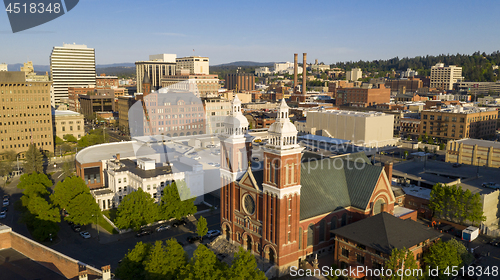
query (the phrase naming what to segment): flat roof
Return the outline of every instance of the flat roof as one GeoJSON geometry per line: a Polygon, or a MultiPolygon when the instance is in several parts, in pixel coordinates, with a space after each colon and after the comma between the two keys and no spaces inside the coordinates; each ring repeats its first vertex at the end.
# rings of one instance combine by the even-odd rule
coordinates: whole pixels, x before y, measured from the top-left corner
{"type": "Polygon", "coordinates": [[[340,139],[336,138],[332,138],[323,136],[314,135],[310,134],[305,134],[307,135],[299,136],[298,137],[299,139],[303,139],[310,140],[327,143],[332,144],[342,144],[350,142],[349,140],[340,139]]]}
{"type": "Polygon", "coordinates": [[[406,215],[415,211],[417,211],[416,210],[400,206],[395,206],[394,209],[394,216],[396,217],[400,217],[406,215]]]}
{"type": "Polygon", "coordinates": [[[470,139],[465,139],[457,140],[454,142],[461,143],[462,143],[466,145],[473,145],[471,146],[477,145],[480,147],[492,147],[496,149],[500,149],[500,142],[484,140],[476,139],[472,139],[468,138],[470,139]]]}
{"type": "Polygon", "coordinates": [[[9,248],[0,250],[0,274],[2,279],[27,279],[66,280],[67,278],[62,275],[57,273],[53,271],[33,260],[16,250],[11,248],[9,248]]]}
{"type": "Polygon", "coordinates": [[[81,114],[73,111],[67,110],[54,110],[53,113],[55,116],[70,116],[68,115],[75,116],[79,116],[83,114],[81,114]]]}

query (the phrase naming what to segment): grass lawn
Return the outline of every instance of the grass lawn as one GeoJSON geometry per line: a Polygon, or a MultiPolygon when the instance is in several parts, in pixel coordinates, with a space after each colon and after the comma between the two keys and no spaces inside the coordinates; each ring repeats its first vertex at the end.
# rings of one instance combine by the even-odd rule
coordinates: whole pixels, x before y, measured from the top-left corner
{"type": "MultiPolygon", "coordinates": [[[[113,234],[117,234],[118,233],[116,229],[101,216],[100,216],[98,220],[98,224],[107,231],[113,234]]],[[[103,214],[105,214],[106,211],[103,211],[103,214]]],[[[106,216],[109,218],[109,217],[107,214],[106,216]]]]}
{"type": "Polygon", "coordinates": [[[108,219],[114,223],[116,218],[117,210],[116,208],[114,208],[107,210],[101,212],[108,218],[108,219]]]}

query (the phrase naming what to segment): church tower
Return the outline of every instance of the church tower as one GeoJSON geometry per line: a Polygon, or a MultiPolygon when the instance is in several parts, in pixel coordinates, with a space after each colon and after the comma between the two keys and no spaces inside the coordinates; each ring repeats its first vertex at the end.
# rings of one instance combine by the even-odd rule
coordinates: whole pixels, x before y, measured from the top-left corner
{"type": "Polygon", "coordinates": [[[289,118],[289,108],[284,99],[282,99],[276,120],[269,128],[269,139],[267,144],[264,149],[263,199],[263,208],[267,210],[263,223],[263,239],[265,240],[264,253],[267,258],[281,267],[288,265],[296,265],[299,239],[300,201],[300,174],[301,152],[303,148],[297,144],[297,129],[291,122],[289,118]]]}
{"type": "Polygon", "coordinates": [[[237,192],[236,183],[247,171],[249,159],[247,158],[246,145],[246,135],[248,127],[248,121],[241,112],[241,102],[236,95],[232,103],[230,115],[226,119],[224,123],[224,131],[220,137],[221,166],[220,169],[221,183],[222,185],[220,197],[221,201],[221,224],[223,232],[228,240],[235,240],[234,231],[235,215],[234,210],[239,199],[237,192]]]}
{"type": "Polygon", "coordinates": [[[145,70],[142,84],[143,98],[149,94],[151,93],[151,81],[147,72],[145,70]]]}

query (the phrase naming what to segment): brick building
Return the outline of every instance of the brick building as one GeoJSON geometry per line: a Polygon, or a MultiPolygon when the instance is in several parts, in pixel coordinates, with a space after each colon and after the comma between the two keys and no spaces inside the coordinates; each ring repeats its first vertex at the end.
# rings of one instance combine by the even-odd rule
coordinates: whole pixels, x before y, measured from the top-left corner
{"type": "Polygon", "coordinates": [[[361,88],[357,87],[347,88],[337,88],[334,94],[336,98],[336,106],[345,105],[363,107],[374,106],[377,104],[386,103],[390,103],[390,89],[385,87],[383,84],[380,84],[378,88],[361,88]]]}
{"type": "MultiPolygon", "coordinates": [[[[384,212],[338,229],[330,231],[335,237],[335,248],[334,259],[337,266],[342,269],[350,267],[365,266],[365,270],[372,269],[381,269],[389,258],[394,248],[400,249],[407,248],[413,253],[419,267],[423,264],[423,254],[430,246],[438,241],[442,235],[436,231],[410,219],[404,220],[384,212]]],[[[363,279],[381,279],[376,276],[370,275],[366,272],[363,279]]]]}
{"type": "Polygon", "coordinates": [[[236,74],[227,74],[225,78],[225,88],[228,90],[232,90],[237,89],[237,91],[246,90],[255,90],[255,77],[253,74],[249,73],[238,73],[236,74]]]}
{"type": "Polygon", "coordinates": [[[119,81],[117,76],[106,76],[105,74],[101,74],[101,75],[96,77],[96,88],[118,88],[119,86],[119,81]]]}
{"type": "Polygon", "coordinates": [[[278,266],[281,275],[288,273],[289,266],[298,266],[298,262],[315,254],[332,250],[335,240],[329,231],[379,213],[383,210],[393,213],[395,200],[390,182],[382,167],[372,165],[364,153],[351,154],[335,158],[319,158],[306,155],[302,156],[302,149],[297,143],[297,130],[288,118],[289,106],[282,100],[275,123],[268,130],[268,142],[264,147],[263,170],[246,168],[248,162],[245,157],[250,157],[245,135],[248,123],[240,111],[241,104],[233,103],[231,116],[234,120],[230,122],[221,138],[221,225],[225,239],[267,259],[278,266]]]}
{"type": "Polygon", "coordinates": [[[423,81],[417,78],[412,77],[408,79],[404,79],[390,80],[385,81],[385,87],[386,87],[390,88],[391,92],[415,92],[419,89],[423,87],[423,81]]]}

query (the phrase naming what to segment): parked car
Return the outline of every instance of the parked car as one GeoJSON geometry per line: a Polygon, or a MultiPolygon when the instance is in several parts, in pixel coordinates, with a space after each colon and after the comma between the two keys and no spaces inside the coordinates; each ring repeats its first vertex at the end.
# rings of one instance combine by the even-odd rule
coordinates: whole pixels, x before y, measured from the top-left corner
{"type": "Polygon", "coordinates": [[[136,235],[136,237],[141,237],[143,236],[152,234],[151,230],[145,229],[143,229],[139,231],[136,235]]]}
{"type": "Polygon", "coordinates": [[[496,245],[500,242],[499,241],[498,239],[494,239],[489,242],[488,243],[488,244],[494,246],[498,246],[496,245]]]}
{"type": "Polygon", "coordinates": [[[7,212],[3,211],[1,212],[0,213],[0,219],[2,219],[6,218],[6,213],[7,212]]]}
{"type": "Polygon", "coordinates": [[[499,189],[500,187],[500,185],[497,185],[496,182],[483,182],[482,185],[482,187],[493,189],[499,189]]]}
{"type": "Polygon", "coordinates": [[[75,225],[75,223],[72,227],[73,231],[78,232],[82,231],[81,230],[81,226],[79,225],[75,225]]]}
{"type": "Polygon", "coordinates": [[[160,226],[156,228],[157,233],[158,232],[170,229],[172,227],[169,225],[160,225],[160,226]]]}
{"type": "Polygon", "coordinates": [[[89,232],[85,231],[84,232],[80,232],[80,236],[81,236],[86,239],[91,238],[91,236],[89,232]]]}
{"type": "Polygon", "coordinates": [[[187,240],[189,243],[193,243],[200,240],[201,238],[200,236],[194,235],[193,236],[189,236],[187,239],[187,240]]]}
{"type": "Polygon", "coordinates": [[[173,222],[172,225],[174,227],[178,227],[182,225],[186,225],[186,221],[184,220],[177,220],[173,222]]]}
{"type": "Polygon", "coordinates": [[[8,195],[4,195],[3,198],[3,206],[8,206],[10,203],[8,195]]]}
{"type": "Polygon", "coordinates": [[[214,148],[217,146],[210,144],[205,147],[209,148],[214,148]]]}
{"type": "Polygon", "coordinates": [[[458,163],[455,163],[451,166],[453,167],[457,168],[455,167],[459,167],[462,165],[458,163]]]}
{"type": "Polygon", "coordinates": [[[209,230],[205,236],[205,237],[210,238],[212,238],[220,235],[222,233],[218,230],[209,230]]]}

